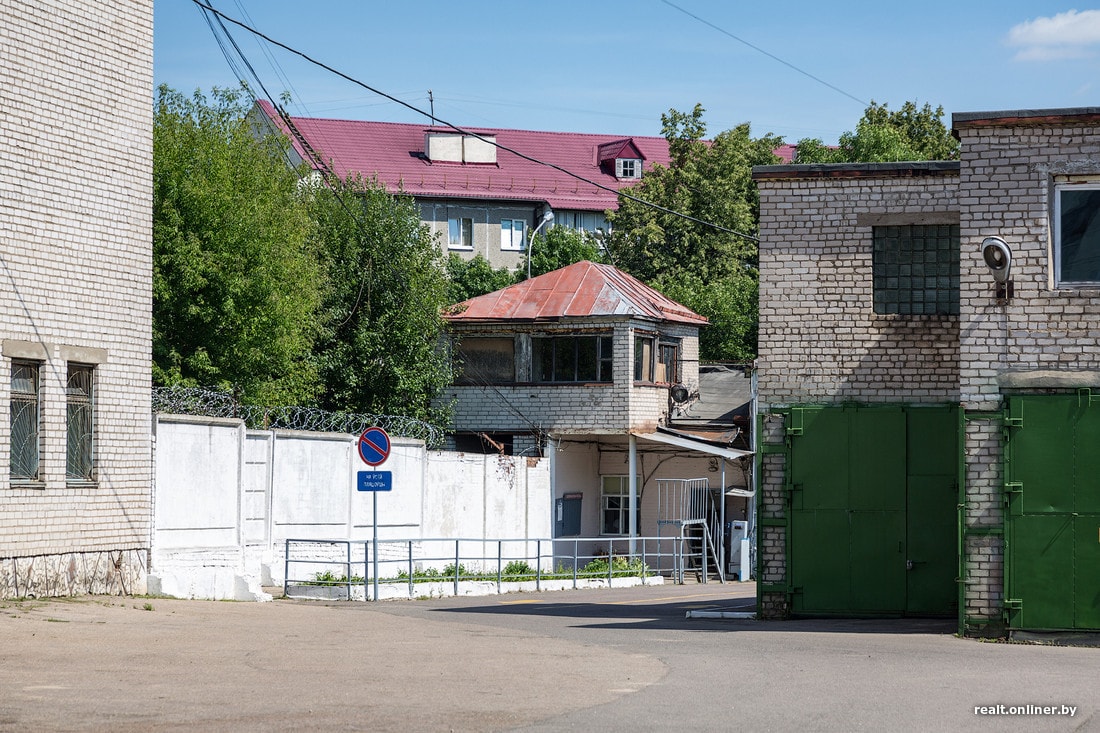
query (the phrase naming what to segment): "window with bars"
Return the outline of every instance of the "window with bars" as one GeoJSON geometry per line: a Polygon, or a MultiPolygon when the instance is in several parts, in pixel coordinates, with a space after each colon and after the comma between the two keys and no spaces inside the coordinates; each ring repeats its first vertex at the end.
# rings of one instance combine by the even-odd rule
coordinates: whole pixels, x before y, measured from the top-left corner
{"type": "Polygon", "coordinates": [[[69,363],[66,391],[67,419],[67,453],[66,478],[70,481],[95,481],[94,430],[94,367],[69,363]]]}
{"type": "Polygon", "coordinates": [[[40,364],[36,362],[13,361],[11,369],[10,420],[10,477],[13,482],[38,480],[40,451],[39,442],[40,414],[40,364]]]}
{"type": "Polygon", "coordinates": [[[960,240],[959,225],[906,225],[873,227],[873,266],[874,312],[881,314],[921,315],[959,315],[959,260],[960,240]]]}

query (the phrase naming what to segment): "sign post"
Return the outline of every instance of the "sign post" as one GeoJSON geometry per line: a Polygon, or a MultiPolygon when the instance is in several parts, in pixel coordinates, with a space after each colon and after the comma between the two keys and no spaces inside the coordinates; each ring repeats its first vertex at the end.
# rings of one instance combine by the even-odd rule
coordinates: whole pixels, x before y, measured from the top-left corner
{"type": "MultiPolygon", "coordinates": [[[[378,491],[392,491],[392,471],[359,471],[357,475],[357,491],[370,491],[372,495],[372,515],[373,533],[372,550],[373,600],[377,601],[379,597],[378,538],[378,491]]],[[[385,462],[389,456],[391,448],[390,437],[382,427],[370,427],[363,431],[358,440],[358,452],[363,462],[373,468],[385,462]]]]}

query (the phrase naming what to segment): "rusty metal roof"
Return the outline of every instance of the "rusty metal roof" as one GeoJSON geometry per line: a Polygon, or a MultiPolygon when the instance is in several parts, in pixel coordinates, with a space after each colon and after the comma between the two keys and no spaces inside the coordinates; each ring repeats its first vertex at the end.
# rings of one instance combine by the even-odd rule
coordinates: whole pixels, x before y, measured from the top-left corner
{"type": "Polygon", "coordinates": [[[444,309],[444,317],[453,322],[460,323],[487,321],[528,321],[553,320],[568,317],[631,316],[703,326],[707,324],[707,319],[663,295],[632,276],[610,265],[582,261],[488,294],[469,299],[444,309]]]}

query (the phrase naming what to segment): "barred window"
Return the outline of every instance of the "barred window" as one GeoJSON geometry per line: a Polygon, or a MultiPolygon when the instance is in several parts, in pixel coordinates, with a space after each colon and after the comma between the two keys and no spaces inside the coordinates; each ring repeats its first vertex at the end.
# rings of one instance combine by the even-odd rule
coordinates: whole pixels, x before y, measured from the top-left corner
{"type": "Polygon", "coordinates": [[[39,477],[40,375],[40,363],[13,361],[11,375],[10,416],[10,478],[14,481],[36,481],[39,477]]]}
{"type": "Polygon", "coordinates": [[[94,429],[94,367],[69,363],[66,394],[67,408],[67,459],[66,478],[70,481],[95,481],[94,429]]]}
{"type": "Polygon", "coordinates": [[[881,314],[923,315],[959,315],[959,264],[960,234],[959,225],[873,226],[873,266],[874,312],[881,314]]]}

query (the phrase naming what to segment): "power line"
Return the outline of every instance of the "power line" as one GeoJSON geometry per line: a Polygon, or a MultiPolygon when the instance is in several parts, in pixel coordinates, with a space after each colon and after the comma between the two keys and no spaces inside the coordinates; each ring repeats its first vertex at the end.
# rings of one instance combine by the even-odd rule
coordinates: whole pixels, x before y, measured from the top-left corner
{"type": "Polygon", "coordinates": [[[668,0],[662,0],[662,2],[672,8],[721,33],[809,78],[865,106],[869,103],[829,83],[783,59],[741,38],[668,0]]]}
{"type": "MultiPolygon", "coordinates": [[[[602,183],[585,178],[556,164],[543,161],[453,124],[436,116],[433,122],[461,134],[475,138],[530,162],[553,169],[579,181],[622,197],[655,210],[754,242],[760,242],[757,237],[722,226],[651,202],[602,183]]],[[[284,50],[349,82],[387,99],[429,119],[433,119],[431,114],[381,90],[375,88],[330,66],[311,57],[305,53],[278,41],[250,26],[225,14],[200,0],[191,0],[198,6],[284,50]]]]}

